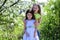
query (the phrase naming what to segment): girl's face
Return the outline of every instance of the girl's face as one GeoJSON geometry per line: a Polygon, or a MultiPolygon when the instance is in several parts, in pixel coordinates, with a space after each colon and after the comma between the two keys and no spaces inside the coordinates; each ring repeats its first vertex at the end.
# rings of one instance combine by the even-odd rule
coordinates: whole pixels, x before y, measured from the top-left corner
{"type": "Polygon", "coordinates": [[[30,13],[28,13],[27,16],[28,19],[31,19],[32,18],[32,14],[30,13]]]}
{"type": "Polygon", "coordinates": [[[39,7],[38,9],[38,5],[33,5],[33,11],[37,11],[38,13],[39,7]]]}

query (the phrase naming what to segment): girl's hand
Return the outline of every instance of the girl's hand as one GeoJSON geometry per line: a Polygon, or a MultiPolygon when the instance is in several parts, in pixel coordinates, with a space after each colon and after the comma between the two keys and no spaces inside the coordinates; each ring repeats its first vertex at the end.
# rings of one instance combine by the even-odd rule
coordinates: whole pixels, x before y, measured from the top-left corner
{"type": "Polygon", "coordinates": [[[38,20],[37,22],[36,20],[36,26],[40,25],[39,24],[38,20]]]}
{"type": "Polygon", "coordinates": [[[26,32],[26,36],[29,36],[29,34],[30,33],[26,32]]]}
{"type": "Polygon", "coordinates": [[[36,31],[34,34],[34,37],[36,37],[36,31]]]}
{"type": "Polygon", "coordinates": [[[40,24],[38,23],[37,19],[35,23],[34,23],[36,27],[40,24]]]}

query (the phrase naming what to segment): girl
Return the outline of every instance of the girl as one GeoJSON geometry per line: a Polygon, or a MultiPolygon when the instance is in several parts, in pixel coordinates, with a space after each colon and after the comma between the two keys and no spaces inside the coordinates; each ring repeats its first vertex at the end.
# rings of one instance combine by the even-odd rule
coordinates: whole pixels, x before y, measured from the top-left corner
{"type": "MultiPolygon", "coordinates": [[[[32,11],[33,12],[37,22],[36,23],[37,27],[41,22],[41,9],[39,5],[37,4],[33,4],[32,11]]],[[[38,36],[40,37],[40,33],[37,29],[38,36]]]]}
{"type": "Polygon", "coordinates": [[[28,10],[27,9],[26,15],[26,19],[24,21],[24,31],[23,40],[39,40],[36,29],[35,21],[36,23],[35,18],[32,12],[28,10]]]}
{"type": "Polygon", "coordinates": [[[33,12],[37,22],[40,23],[41,21],[41,9],[39,5],[37,4],[33,4],[32,11],[33,12]]]}

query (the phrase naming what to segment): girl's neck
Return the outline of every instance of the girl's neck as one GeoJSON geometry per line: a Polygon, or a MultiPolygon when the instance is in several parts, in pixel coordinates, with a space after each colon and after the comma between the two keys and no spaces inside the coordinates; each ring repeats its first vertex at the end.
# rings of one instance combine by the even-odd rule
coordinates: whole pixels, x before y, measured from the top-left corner
{"type": "Polygon", "coordinates": [[[26,19],[29,20],[34,20],[32,19],[26,19]]]}
{"type": "Polygon", "coordinates": [[[38,13],[36,10],[34,13],[38,13]]]}
{"type": "Polygon", "coordinates": [[[28,19],[26,20],[30,20],[32,19],[28,19]]]}

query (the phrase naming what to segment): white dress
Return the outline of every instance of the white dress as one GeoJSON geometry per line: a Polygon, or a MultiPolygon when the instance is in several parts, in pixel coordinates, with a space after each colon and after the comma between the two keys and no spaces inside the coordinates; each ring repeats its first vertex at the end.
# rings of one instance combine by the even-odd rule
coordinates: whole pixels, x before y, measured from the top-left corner
{"type": "Polygon", "coordinates": [[[34,24],[35,20],[25,20],[26,22],[26,32],[30,35],[28,36],[27,37],[26,33],[24,33],[23,38],[23,40],[39,40],[39,38],[37,33],[36,31],[36,36],[34,38],[34,33],[35,29],[34,24]]]}

